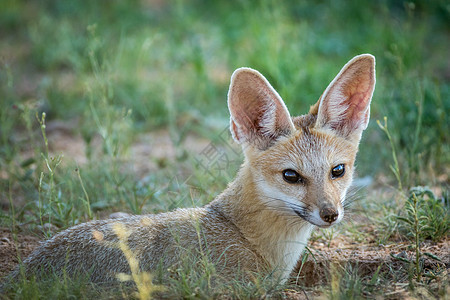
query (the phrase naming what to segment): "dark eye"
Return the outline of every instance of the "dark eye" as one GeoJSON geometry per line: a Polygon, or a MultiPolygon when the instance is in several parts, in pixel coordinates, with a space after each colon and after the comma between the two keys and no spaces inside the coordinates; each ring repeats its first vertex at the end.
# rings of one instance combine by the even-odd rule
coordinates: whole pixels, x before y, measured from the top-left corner
{"type": "Polygon", "coordinates": [[[340,164],[331,169],[331,175],[333,179],[338,178],[344,175],[345,171],[345,166],[344,164],[340,164]]]}
{"type": "Polygon", "coordinates": [[[283,176],[284,180],[288,182],[289,183],[298,183],[302,181],[302,179],[300,175],[295,171],[291,169],[288,169],[283,171],[283,176]]]}

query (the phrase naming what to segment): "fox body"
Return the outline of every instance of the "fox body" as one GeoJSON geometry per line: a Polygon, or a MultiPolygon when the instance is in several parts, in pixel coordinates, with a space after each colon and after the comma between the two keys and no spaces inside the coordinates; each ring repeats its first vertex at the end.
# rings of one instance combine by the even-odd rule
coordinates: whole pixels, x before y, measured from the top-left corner
{"type": "Polygon", "coordinates": [[[205,253],[216,266],[218,274],[228,277],[241,273],[278,274],[283,278],[287,278],[303,250],[314,227],[326,227],[336,224],[343,218],[346,193],[351,184],[355,159],[361,135],[369,121],[369,108],[375,84],[375,58],[368,54],[355,57],[347,63],[306,115],[291,118],[283,100],[260,73],[248,68],[237,69],[232,75],[228,97],[228,105],[231,115],[230,130],[235,141],[243,146],[245,159],[234,181],[211,203],[201,208],[181,209],[157,215],[132,216],[115,219],[93,221],[75,226],[58,234],[38,247],[22,264],[26,274],[38,274],[42,272],[55,272],[59,274],[89,274],[90,281],[99,283],[115,281],[117,273],[130,273],[129,264],[123,252],[116,245],[120,235],[115,229],[115,224],[121,224],[126,233],[126,242],[138,262],[140,270],[153,271],[162,266],[166,269],[178,263],[186,252],[205,253]]]}

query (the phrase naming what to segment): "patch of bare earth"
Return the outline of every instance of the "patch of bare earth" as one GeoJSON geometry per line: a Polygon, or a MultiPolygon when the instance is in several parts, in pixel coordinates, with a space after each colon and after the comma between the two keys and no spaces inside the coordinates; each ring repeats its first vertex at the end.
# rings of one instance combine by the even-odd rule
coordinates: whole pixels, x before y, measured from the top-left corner
{"type": "MultiPolygon", "coordinates": [[[[132,168],[135,173],[137,178],[144,178],[148,173],[157,171],[165,161],[172,161],[176,159],[177,154],[177,150],[167,130],[158,130],[136,136],[127,151],[125,164],[132,168]]],[[[77,128],[77,120],[72,120],[67,122],[59,121],[53,121],[48,123],[46,127],[50,150],[50,156],[64,155],[63,163],[68,162],[74,162],[81,166],[87,163],[86,150],[87,146],[80,133],[74,132],[72,128],[77,128]]],[[[183,140],[180,147],[184,149],[189,153],[198,154],[207,147],[210,142],[209,140],[193,135],[187,135],[183,140]]],[[[96,135],[91,142],[92,151],[94,158],[101,151],[102,145],[101,137],[96,135]]]]}
{"type": "Polygon", "coordinates": [[[40,239],[34,235],[29,234],[25,233],[20,233],[14,234],[7,228],[0,228],[0,278],[2,278],[12,271],[19,262],[19,256],[22,260],[31,253],[39,244],[40,239]]]}
{"type": "MultiPolygon", "coordinates": [[[[356,243],[346,236],[343,235],[335,237],[332,241],[327,241],[320,239],[309,243],[309,247],[311,254],[303,265],[299,262],[294,273],[297,277],[298,282],[302,285],[307,286],[312,286],[327,283],[331,277],[330,270],[334,269],[331,265],[339,268],[350,267],[354,270],[358,271],[359,276],[363,277],[367,276],[371,277],[380,267],[380,272],[389,271],[389,267],[398,270],[404,268],[407,274],[409,264],[402,261],[397,257],[410,260],[415,260],[415,251],[411,248],[411,244],[407,241],[380,245],[373,243],[356,243]]],[[[440,261],[425,255],[422,258],[422,263],[425,270],[443,270],[448,274],[450,266],[450,238],[448,237],[441,241],[436,243],[429,241],[422,242],[421,249],[421,253],[429,253],[440,259],[440,261]]]]}

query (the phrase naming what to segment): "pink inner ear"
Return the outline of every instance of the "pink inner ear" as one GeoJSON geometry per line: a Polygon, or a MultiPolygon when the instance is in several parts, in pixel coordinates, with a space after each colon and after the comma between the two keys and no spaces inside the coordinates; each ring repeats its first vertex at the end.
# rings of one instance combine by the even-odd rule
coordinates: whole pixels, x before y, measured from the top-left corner
{"type": "Polygon", "coordinates": [[[280,135],[285,135],[294,128],[288,111],[280,97],[263,76],[254,70],[244,68],[238,70],[233,74],[228,97],[228,105],[232,116],[231,129],[236,141],[240,143],[244,141],[268,145],[280,135]]]}
{"type": "Polygon", "coordinates": [[[342,136],[347,136],[353,133],[361,133],[367,126],[370,111],[369,107],[375,83],[374,57],[367,55],[363,55],[354,58],[345,66],[328,87],[321,98],[318,113],[318,118],[316,124],[317,127],[329,128],[335,130],[342,136]]]}
{"type": "Polygon", "coordinates": [[[233,116],[236,121],[240,126],[239,127],[243,132],[245,134],[251,131],[258,129],[260,121],[263,117],[266,112],[266,108],[267,104],[266,97],[260,95],[255,91],[247,90],[237,91],[236,96],[239,99],[243,99],[243,101],[238,101],[234,103],[232,108],[233,116]]]}
{"type": "Polygon", "coordinates": [[[364,75],[344,85],[342,89],[345,99],[341,104],[346,107],[345,112],[347,123],[348,121],[353,129],[358,127],[366,122],[366,115],[369,105],[371,98],[372,89],[370,83],[370,78],[364,75]]]}

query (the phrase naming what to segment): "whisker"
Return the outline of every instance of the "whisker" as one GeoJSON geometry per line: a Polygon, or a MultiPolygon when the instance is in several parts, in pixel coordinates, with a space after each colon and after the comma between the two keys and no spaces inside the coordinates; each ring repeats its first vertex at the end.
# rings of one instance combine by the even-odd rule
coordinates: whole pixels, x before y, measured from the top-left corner
{"type": "Polygon", "coordinates": [[[293,226],[300,223],[304,223],[306,219],[310,212],[309,205],[301,206],[298,204],[287,202],[280,198],[268,196],[264,196],[265,203],[264,208],[257,209],[259,212],[266,210],[275,211],[279,216],[284,217],[290,222],[291,226],[293,226]],[[282,206],[274,204],[278,202],[284,204],[282,206]],[[301,219],[298,218],[300,215],[301,219]]]}

